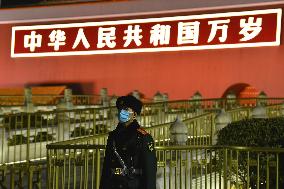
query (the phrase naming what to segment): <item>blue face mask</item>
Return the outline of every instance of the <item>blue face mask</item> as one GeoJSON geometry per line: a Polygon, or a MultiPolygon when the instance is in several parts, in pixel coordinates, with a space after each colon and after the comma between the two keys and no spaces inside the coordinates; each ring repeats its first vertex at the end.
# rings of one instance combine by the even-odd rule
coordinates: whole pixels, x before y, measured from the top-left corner
{"type": "Polygon", "coordinates": [[[131,116],[131,113],[126,110],[124,110],[122,109],[119,114],[119,120],[121,123],[125,123],[130,120],[131,116]]]}

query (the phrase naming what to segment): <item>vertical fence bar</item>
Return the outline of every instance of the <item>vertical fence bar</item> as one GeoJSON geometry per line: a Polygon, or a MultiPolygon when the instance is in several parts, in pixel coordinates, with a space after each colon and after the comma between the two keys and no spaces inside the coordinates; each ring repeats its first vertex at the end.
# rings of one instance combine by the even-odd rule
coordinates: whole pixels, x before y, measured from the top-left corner
{"type": "Polygon", "coordinates": [[[100,149],[96,149],[96,189],[99,189],[100,181],[100,149]]]}
{"type": "Polygon", "coordinates": [[[192,188],[192,177],[193,179],[192,174],[193,176],[192,172],[193,164],[192,158],[193,152],[192,154],[192,149],[190,149],[190,161],[189,159],[190,163],[190,166],[191,164],[190,169],[190,189],[192,188]]]}
{"type": "Polygon", "coordinates": [[[81,149],[80,158],[79,162],[80,160],[80,166],[79,164],[80,168],[80,187],[78,188],[82,189],[84,179],[83,174],[83,168],[84,164],[82,162],[84,161],[82,159],[84,154],[83,153],[86,149],[85,150],[81,149]]]}
{"type": "Polygon", "coordinates": [[[227,166],[228,156],[227,158],[228,154],[228,150],[226,149],[222,152],[225,152],[224,157],[224,162],[222,163],[224,163],[223,167],[224,167],[223,171],[224,175],[224,188],[227,189],[227,166]]]}
{"type": "Polygon", "coordinates": [[[188,181],[187,183],[188,177],[188,165],[189,161],[188,157],[189,151],[187,150],[185,150],[186,155],[185,166],[185,179],[184,177],[185,185],[185,189],[189,188],[187,187],[188,185],[188,181]]]}
{"type": "Polygon", "coordinates": [[[92,172],[91,181],[92,179],[91,184],[91,188],[94,188],[94,182],[95,168],[95,152],[97,151],[93,150],[92,153],[92,172]]]}
{"type": "Polygon", "coordinates": [[[97,110],[93,109],[93,134],[94,136],[97,132],[96,123],[96,111],[97,110]]]}
{"type": "Polygon", "coordinates": [[[47,189],[50,189],[50,180],[51,182],[50,175],[50,164],[51,166],[49,154],[49,149],[46,150],[47,161],[47,165],[46,172],[47,176],[46,183],[47,189]]]}
{"type": "Polygon", "coordinates": [[[88,189],[88,176],[89,178],[88,171],[88,156],[89,150],[87,149],[85,149],[85,158],[83,159],[85,159],[84,163],[85,161],[84,165],[85,169],[84,176],[85,186],[84,184],[84,189],[88,189]]]}
{"type": "Polygon", "coordinates": [[[229,188],[231,188],[231,184],[232,172],[232,163],[233,155],[233,151],[231,148],[230,152],[229,165],[229,174],[228,172],[229,178],[229,188]]]}
{"type": "Polygon", "coordinates": [[[169,151],[170,157],[169,170],[169,189],[171,189],[171,185],[172,181],[171,183],[172,169],[172,150],[169,151]]]}
{"type": "Polygon", "coordinates": [[[260,185],[259,186],[260,182],[260,155],[261,154],[257,153],[257,189],[259,189],[260,185]]]}
{"type": "Polygon", "coordinates": [[[56,172],[55,173],[55,184],[56,184],[55,188],[58,189],[59,189],[59,177],[60,173],[59,175],[60,169],[59,165],[56,165],[56,162],[57,164],[59,153],[58,155],[58,150],[56,150],[56,151],[55,155],[56,153],[55,167],[56,172]]]}
{"type": "Polygon", "coordinates": [[[207,182],[208,181],[207,176],[208,172],[207,174],[207,151],[208,153],[207,149],[204,149],[205,156],[204,159],[205,173],[205,187],[206,189],[208,185],[207,182]]]}
{"type": "Polygon", "coordinates": [[[280,188],[279,187],[279,153],[277,153],[276,156],[276,189],[280,188]]]}
{"type": "Polygon", "coordinates": [[[212,166],[212,149],[209,149],[210,153],[210,162],[209,166],[210,172],[210,189],[212,189],[212,171],[213,173],[212,166]]]}
{"type": "Polygon", "coordinates": [[[237,149],[236,154],[236,186],[238,189],[239,185],[239,173],[238,168],[239,166],[238,167],[239,161],[238,162],[239,158],[239,156],[238,158],[239,154],[239,152],[237,149]]]}
{"type": "Polygon", "coordinates": [[[247,152],[247,189],[249,189],[250,181],[250,154],[248,150],[247,152]]]}
{"type": "Polygon", "coordinates": [[[67,165],[66,160],[66,149],[62,149],[63,153],[62,151],[63,161],[63,174],[62,172],[63,178],[61,178],[62,182],[62,187],[65,188],[66,176],[66,163],[67,165]]]}
{"type": "Polygon", "coordinates": [[[71,177],[70,179],[71,175],[71,149],[69,149],[67,150],[68,158],[68,176],[67,185],[67,189],[71,189],[70,188],[71,183],[70,185],[71,179],[71,177]]]}
{"type": "Polygon", "coordinates": [[[182,189],[182,164],[183,166],[182,161],[183,163],[182,156],[182,150],[180,150],[179,153],[179,160],[180,158],[179,162],[180,160],[179,167],[180,165],[179,178],[180,176],[179,181],[179,185],[180,187],[178,188],[182,189]]]}
{"type": "Polygon", "coordinates": [[[267,160],[266,171],[267,176],[266,174],[266,189],[269,189],[269,182],[270,184],[269,179],[270,178],[269,175],[270,177],[269,172],[269,155],[267,152],[267,158],[266,156],[267,160]]]}
{"type": "Polygon", "coordinates": [[[210,136],[210,140],[209,145],[212,145],[213,143],[213,135],[215,131],[215,123],[214,116],[215,118],[214,114],[211,114],[210,119],[211,124],[210,125],[210,131],[211,129],[210,136]]]}
{"type": "Polygon", "coordinates": [[[31,125],[31,115],[29,112],[27,115],[28,119],[27,132],[27,143],[26,156],[26,160],[29,165],[30,153],[30,139],[31,125]]]}

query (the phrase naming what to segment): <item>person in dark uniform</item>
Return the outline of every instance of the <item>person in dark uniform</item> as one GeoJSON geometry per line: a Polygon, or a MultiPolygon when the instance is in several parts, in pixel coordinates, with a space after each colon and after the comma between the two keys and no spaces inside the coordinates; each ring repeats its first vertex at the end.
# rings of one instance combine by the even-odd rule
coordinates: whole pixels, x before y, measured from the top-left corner
{"type": "Polygon", "coordinates": [[[115,130],[110,132],[108,137],[100,184],[100,189],[156,189],[156,181],[157,161],[154,146],[154,142],[152,136],[143,129],[140,126],[136,119],[137,116],[141,113],[142,105],[141,101],[130,95],[119,97],[116,102],[116,106],[118,110],[118,116],[119,122],[115,130]]]}

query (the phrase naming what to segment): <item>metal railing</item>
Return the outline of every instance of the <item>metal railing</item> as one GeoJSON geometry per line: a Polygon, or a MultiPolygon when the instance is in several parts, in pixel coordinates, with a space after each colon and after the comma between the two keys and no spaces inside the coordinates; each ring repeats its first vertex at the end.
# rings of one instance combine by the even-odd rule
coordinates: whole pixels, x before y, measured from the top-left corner
{"type": "MultiPolygon", "coordinates": [[[[0,146],[1,150],[0,157],[0,163],[7,163],[31,160],[32,159],[40,159],[45,158],[46,152],[45,148],[46,144],[79,138],[78,141],[92,141],[92,144],[105,145],[108,131],[113,130],[117,122],[117,111],[115,107],[107,108],[93,108],[87,109],[29,113],[11,114],[2,116],[2,126],[0,126],[0,146]]],[[[177,117],[181,117],[181,119],[188,129],[188,139],[187,144],[192,145],[212,145],[212,137],[215,132],[215,121],[216,113],[197,113],[193,111],[192,113],[188,110],[171,109],[172,113],[165,113],[164,115],[152,114],[142,114],[139,121],[146,124],[141,126],[149,125],[145,128],[154,138],[157,146],[161,146],[170,145],[170,140],[169,130],[170,126],[177,117]],[[157,118],[161,121],[154,122],[157,118]],[[151,125],[154,123],[161,123],[157,124],[151,125]]],[[[251,117],[251,108],[240,108],[228,111],[232,117],[232,122],[251,117]]],[[[280,105],[267,106],[267,114],[271,117],[282,115],[282,110],[280,105]]]]}
{"type": "MultiPolygon", "coordinates": [[[[284,171],[281,167],[284,163],[284,149],[276,148],[264,148],[209,146],[165,146],[163,147],[156,147],[156,154],[158,167],[157,174],[157,183],[158,189],[179,188],[179,189],[206,188],[223,189],[232,188],[263,188],[270,189],[268,188],[278,189],[283,187],[283,181],[284,171]]],[[[48,179],[48,189],[67,188],[99,188],[100,175],[104,153],[104,147],[95,145],[67,145],[57,144],[55,145],[51,144],[47,146],[48,150],[48,159],[47,163],[48,179]]]]}
{"type": "MultiPolygon", "coordinates": [[[[215,132],[215,123],[216,113],[205,113],[195,117],[182,120],[182,121],[186,126],[188,130],[188,139],[186,144],[189,145],[199,146],[206,145],[212,145],[212,137],[215,132]]],[[[170,127],[174,122],[167,123],[156,125],[150,127],[146,127],[145,130],[152,135],[155,141],[155,146],[167,146],[172,145],[170,139],[170,133],[169,131],[170,127]]],[[[70,140],[60,141],[59,144],[76,144],[99,145],[106,145],[108,134],[103,132],[102,134],[98,134],[94,136],[88,136],[81,138],[74,139],[70,140]]],[[[251,108],[239,108],[239,109],[227,111],[233,117],[232,121],[238,121],[243,119],[247,119],[251,117],[251,108]]],[[[267,113],[269,117],[282,116],[280,105],[273,105],[267,107],[267,113]]]]}
{"type": "MultiPolygon", "coordinates": [[[[90,108],[67,110],[42,111],[31,113],[27,113],[5,114],[0,116],[0,121],[3,123],[0,126],[0,140],[1,144],[0,163],[5,163],[22,161],[41,158],[45,157],[45,145],[49,143],[102,134],[114,129],[117,124],[117,109],[114,107],[103,107],[101,108],[90,108]]],[[[153,124],[171,122],[179,115],[190,117],[194,115],[191,113],[186,113],[176,108],[171,110],[171,112],[163,115],[162,116],[154,112],[145,114],[144,111],[140,117],[140,121],[149,127],[153,124]]],[[[152,105],[156,108],[156,103],[152,105]]],[[[151,108],[150,103],[147,107],[151,108]]],[[[169,104],[174,105],[174,102],[169,104]]]]}
{"type": "Polygon", "coordinates": [[[58,141],[61,141],[88,136],[104,133],[106,133],[110,130],[109,126],[117,124],[114,118],[107,117],[104,114],[105,110],[111,110],[110,108],[106,109],[96,109],[85,109],[79,110],[42,112],[10,114],[2,117],[2,125],[0,128],[1,140],[1,155],[0,157],[1,163],[15,162],[46,157],[46,144],[58,141]]]}
{"type": "MultiPolygon", "coordinates": [[[[202,115],[184,120],[183,120],[188,130],[188,136],[187,145],[210,145],[212,142],[212,134],[214,130],[215,122],[214,124],[215,113],[206,113],[202,115]]],[[[173,122],[171,122],[144,128],[147,132],[151,134],[155,141],[155,146],[167,146],[171,145],[169,128],[173,122]]],[[[108,134],[107,133],[103,134],[99,134],[94,136],[91,136],[58,142],[58,144],[67,144],[65,145],[71,144],[94,145],[106,145],[108,134]]]]}
{"type": "MultiPolygon", "coordinates": [[[[190,109],[221,109],[219,108],[228,109],[234,109],[238,107],[252,107],[259,103],[260,104],[265,105],[280,104],[284,102],[284,98],[270,97],[272,98],[238,98],[234,99],[222,98],[215,98],[195,100],[178,100],[174,101],[154,102],[153,99],[142,99],[145,105],[144,106],[145,114],[152,113],[162,113],[165,112],[160,110],[177,109],[182,109],[186,112],[190,109]],[[152,107],[148,110],[148,105],[152,107]]],[[[101,95],[72,95],[72,99],[71,102],[75,105],[101,105],[103,104],[101,95]]],[[[31,97],[34,105],[38,106],[51,105],[57,105],[64,96],[65,95],[34,95],[31,97]]],[[[0,106],[4,107],[7,106],[24,106],[25,97],[22,95],[2,95],[0,98],[0,106]]],[[[112,97],[108,96],[106,100],[110,103],[112,97]]]]}
{"type": "MultiPolygon", "coordinates": [[[[105,145],[106,143],[108,127],[104,126],[115,126],[117,117],[115,107],[109,107],[107,108],[93,108],[77,110],[72,110],[44,112],[13,114],[5,115],[1,117],[5,124],[0,128],[1,154],[0,158],[3,164],[0,167],[0,185],[10,183],[21,186],[35,186],[40,185],[43,189],[45,184],[41,181],[46,180],[46,176],[45,172],[46,168],[46,145],[52,143],[60,141],[60,145],[80,144],[84,146],[96,145],[100,144],[105,145]],[[23,182],[24,175],[28,175],[28,181],[23,182]],[[20,135],[21,137],[11,138],[16,135],[20,135]],[[10,138],[7,143],[6,138],[10,138]],[[43,161],[42,165],[39,163],[43,161]]],[[[158,114],[154,111],[143,112],[140,121],[149,124],[146,128],[152,135],[156,142],[156,146],[167,146],[171,144],[169,137],[169,128],[178,115],[188,128],[188,139],[187,144],[201,147],[205,145],[212,145],[212,135],[215,131],[215,122],[216,110],[209,109],[201,111],[197,111],[193,108],[186,109],[182,104],[187,102],[179,102],[161,103],[156,103],[152,105],[157,109],[157,104],[161,104],[160,109],[167,107],[167,111],[163,114],[158,114]],[[152,123],[162,123],[154,125],[152,123]]],[[[235,121],[251,117],[251,107],[246,108],[238,108],[228,111],[235,121]]],[[[283,111],[281,105],[272,105],[266,107],[267,111],[267,115],[273,117],[278,116],[282,116],[283,111]]],[[[149,108],[151,104],[147,104],[149,108]]]]}

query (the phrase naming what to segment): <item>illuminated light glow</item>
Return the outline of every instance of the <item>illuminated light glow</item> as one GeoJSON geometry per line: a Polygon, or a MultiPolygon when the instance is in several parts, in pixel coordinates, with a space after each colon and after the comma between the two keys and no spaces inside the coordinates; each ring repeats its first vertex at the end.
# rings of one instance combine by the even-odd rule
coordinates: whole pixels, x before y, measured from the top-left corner
{"type": "Polygon", "coordinates": [[[166,138],[166,139],[155,140],[155,142],[161,142],[166,141],[170,141],[170,138],[166,138]]]}
{"type": "MultiPolygon", "coordinates": [[[[0,166],[5,165],[10,165],[24,163],[28,162],[25,160],[22,160],[20,161],[10,162],[2,164],[0,164],[0,166]]],[[[46,160],[48,158],[45,157],[40,158],[30,159],[29,161],[33,162],[34,161],[46,160]]]]}
{"type": "MultiPolygon", "coordinates": [[[[11,53],[11,57],[15,58],[18,57],[31,57],[54,56],[61,56],[84,55],[106,54],[123,53],[155,52],[177,51],[186,50],[197,50],[212,49],[235,48],[253,47],[268,46],[280,46],[281,21],[282,13],[282,9],[268,9],[266,10],[261,10],[238,12],[234,12],[211,14],[198,15],[184,16],[170,17],[127,20],[114,21],[98,22],[74,23],[66,24],[42,25],[32,26],[17,26],[12,28],[11,53]],[[176,21],[180,22],[186,20],[186,22],[192,19],[202,19],[223,18],[220,20],[225,20],[226,17],[231,18],[237,16],[255,16],[269,14],[273,14],[277,14],[275,41],[263,42],[252,42],[232,44],[210,44],[195,46],[168,46],[160,47],[162,46],[148,48],[138,47],[142,44],[139,43],[142,36],[140,34],[141,29],[138,29],[139,23],[151,23],[155,22],[176,21]],[[53,29],[59,29],[79,27],[100,26],[119,25],[122,24],[129,24],[129,26],[134,26],[131,31],[136,33],[127,33],[127,36],[123,37],[131,37],[131,41],[130,39],[124,38],[125,42],[124,46],[128,46],[128,43],[135,44],[137,48],[127,49],[101,49],[81,51],[75,50],[74,51],[56,52],[52,51],[52,52],[15,53],[16,39],[15,39],[17,31],[30,30],[53,29]]],[[[194,40],[191,37],[185,36],[187,40],[194,40]]],[[[220,41],[222,42],[225,40],[223,36],[220,41]]],[[[196,38],[194,42],[195,44],[197,39],[196,38]]],[[[217,38],[219,36],[213,36],[217,38]]]]}

